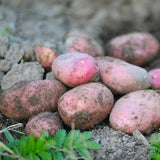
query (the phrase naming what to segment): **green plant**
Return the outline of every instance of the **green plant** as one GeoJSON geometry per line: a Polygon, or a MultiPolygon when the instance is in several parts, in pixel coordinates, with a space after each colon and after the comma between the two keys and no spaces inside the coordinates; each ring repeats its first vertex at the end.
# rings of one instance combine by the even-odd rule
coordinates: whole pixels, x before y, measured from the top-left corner
{"type": "Polygon", "coordinates": [[[40,135],[36,141],[33,135],[26,136],[22,136],[22,138],[20,139],[14,139],[10,132],[7,129],[4,133],[9,142],[6,145],[2,143],[0,143],[0,160],[3,158],[3,160],[9,160],[11,156],[13,160],[18,160],[16,159],[27,160],[25,159],[34,160],[49,160],[53,159],[58,160],[65,160],[63,159],[70,160],[84,159],[88,160],[92,159],[92,158],[88,150],[89,149],[100,149],[101,147],[99,143],[89,140],[92,136],[91,132],[86,131],[81,133],[79,130],[72,130],[67,134],[65,130],[61,129],[63,130],[58,130],[55,136],[51,137],[47,131],[40,135]]]}
{"type": "Polygon", "coordinates": [[[0,32],[0,36],[4,36],[4,33],[7,32],[8,36],[11,36],[12,34],[11,30],[7,27],[4,27],[0,32]]]}
{"type": "Polygon", "coordinates": [[[151,138],[149,141],[151,144],[148,149],[152,152],[151,153],[150,156],[152,160],[160,160],[160,133],[158,133],[155,138],[151,138]]]}
{"type": "Polygon", "coordinates": [[[151,86],[150,89],[154,90],[158,90],[158,88],[151,86]]]}
{"type": "Polygon", "coordinates": [[[24,59],[22,57],[20,60],[20,64],[24,63],[24,59]]]}

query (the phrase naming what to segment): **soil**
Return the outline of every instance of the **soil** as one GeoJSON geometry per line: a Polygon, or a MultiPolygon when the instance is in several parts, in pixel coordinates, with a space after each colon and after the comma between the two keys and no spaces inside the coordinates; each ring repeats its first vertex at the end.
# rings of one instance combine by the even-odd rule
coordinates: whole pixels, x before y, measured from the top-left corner
{"type": "MultiPolygon", "coordinates": [[[[118,0],[120,1],[112,0],[98,0],[100,1],[92,0],[65,0],[67,1],[59,0],[28,0],[24,1],[18,0],[2,0],[0,7],[0,30],[5,27],[7,27],[12,31],[12,36],[8,39],[7,32],[0,40],[0,60],[4,60],[2,66],[0,63],[0,74],[1,88],[7,89],[15,79],[22,80],[24,69],[26,70],[30,63],[31,62],[36,71],[31,72],[32,68],[30,68],[29,74],[26,78],[27,80],[46,79],[49,72],[37,65],[36,59],[33,50],[33,45],[38,44],[51,43],[61,53],[63,53],[63,37],[66,32],[72,29],[76,28],[85,30],[94,37],[96,37],[105,49],[108,41],[114,37],[127,33],[139,31],[152,33],[160,42],[160,23],[159,19],[160,13],[160,0],[118,0]],[[27,64],[24,66],[20,62],[22,56],[27,64]],[[14,45],[6,45],[10,42],[14,42],[14,45]]],[[[90,129],[93,135],[92,139],[98,142],[102,145],[102,149],[94,151],[91,151],[93,159],[98,160],[144,160],[148,159],[150,154],[147,148],[149,139],[157,134],[159,130],[156,130],[152,133],[148,135],[143,135],[137,131],[133,135],[129,135],[111,128],[107,118],[100,124],[95,126],[94,128],[90,129]]],[[[19,123],[23,123],[23,127],[17,129],[23,132],[27,121],[23,121],[19,122],[6,117],[0,113],[0,131],[3,126],[8,126],[19,123]]],[[[155,68],[160,68],[160,53],[158,56],[150,63],[143,67],[147,70],[155,68]]],[[[0,132],[0,141],[6,143],[7,141],[3,134],[0,132]]],[[[21,138],[19,134],[12,132],[13,136],[17,138],[21,138]]]]}

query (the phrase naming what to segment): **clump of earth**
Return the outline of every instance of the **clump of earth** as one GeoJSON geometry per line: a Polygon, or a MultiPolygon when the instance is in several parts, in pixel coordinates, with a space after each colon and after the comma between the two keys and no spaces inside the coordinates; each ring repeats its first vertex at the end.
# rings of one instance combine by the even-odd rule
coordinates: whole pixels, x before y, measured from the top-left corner
{"type": "MultiPolygon", "coordinates": [[[[53,74],[49,71],[45,69],[37,62],[33,47],[36,44],[51,44],[60,54],[64,52],[63,41],[63,35],[68,31],[72,29],[83,29],[94,37],[96,37],[105,49],[107,42],[117,36],[127,33],[136,32],[138,31],[151,33],[153,35],[160,41],[160,23],[159,19],[160,11],[159,7],[160,5],[160,0],[118,0],[120,1],[112,0],[101,0],[97,1],[93,0],[65,0],[67,1],[59,0],[45,0],[47,1],[37,0],[32,1],[30,0],[25,1],[17,0],[12,1],[8,0],[2,0],[0,7],[0,31],[5,27],[9,28],[13,34],[10,37],[6,31],[0,38],[0,87],[5,90],[9,88],[14,84],[21,81],[26,80],[28,81],[53,78],[53,74]],[[24,62],[21,64],[22,58],[24,62]]],[[[148,135],[143,135],[136,130],[133,135],[129,135],[111,128],[108,122],[108,118],[100,124],[90,129],[93,135],[91,138],[102,145],[102,149],[91,152],[94,160],[129,160],[133,159],[138,160],[144,160],[149,158],[149,152],[147,148],[149,144],[148,140],[159,132],[156,130],[152,133],[148,135]]],[[[0,113],[0,129],[4,126],[9,126],[20,122],[10,119],[9,119],[0,113]]],[[[151,62],[143,67],[147,70],[156,68],[160,68],[160,54],[151,62]]],[[[0,133],[0,141],[7,143],[6,139],[2,133],[0,133]]],[[[20,121],[25,125],[19,129],[20,131],[24,131],[26,121],[20,121]]],[[[12,132],[14,137],[20,138],[19,134],[12,132]]]]}

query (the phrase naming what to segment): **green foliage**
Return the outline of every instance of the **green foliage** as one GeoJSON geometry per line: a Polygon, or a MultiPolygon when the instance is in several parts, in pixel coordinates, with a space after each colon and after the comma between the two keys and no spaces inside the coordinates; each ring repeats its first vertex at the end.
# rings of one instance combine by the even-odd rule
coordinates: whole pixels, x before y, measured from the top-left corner
{"type": "Polygon", "coordinates": [[[7,32],[8,36],[11,36],[12,34],[11,30],[7,27],[4,27],[0,32],[0,36],[4,36],[4,33],[7,32]]]}
{"type": "Polygon", "coordinates": [[[4,89],[0,89],[0,96],[5,90],[4,89]]]}
{"type": "Polygon", "coordinates": [[[24,59],[22,57],[20,60],[20,64],[24,63],[24,59]]]}
{"type": "Polygon", "coordinates": [[[9,142],[5,145],[0,143],[0,159],[9,160],[11,156],[13,160],[21,159],[38,160],[49,160],[53,159],[57,160],[61,160],[65,159],[70,160],[75,160],[80,158],[88,160],[92,159],[92,158],[88,150],[89,149],[100,149],[101,147],[99,143],[89,140],[92,136],[91,132],[82,132],[82,133],[78,130],[72,130],[67,134],[65,130],[61,129],[63,130],[58,130],[55,136],[51,137],[48,132],[49,131],[46,131],[42,134],[36,140],[33,135],[26,136],[22,136],[21,139],[14,139],[10,132],[8,130],[4,132],[5,135],[9,142]]]}
{"type": "Polygon", "coordinates": [[[158,90],[158,88],[151,86],[150,89],[154,90],[158,90]]]}
{"type": "Polygon", "coordinates": [[[151,152],[150,156],[152,159],[153,160],[160,160],[160,134],[159,132],[156,136],[156,138],[152,138],[148,141],[152,144],[151,145],[149,148],[149,149],[151,152]]]}

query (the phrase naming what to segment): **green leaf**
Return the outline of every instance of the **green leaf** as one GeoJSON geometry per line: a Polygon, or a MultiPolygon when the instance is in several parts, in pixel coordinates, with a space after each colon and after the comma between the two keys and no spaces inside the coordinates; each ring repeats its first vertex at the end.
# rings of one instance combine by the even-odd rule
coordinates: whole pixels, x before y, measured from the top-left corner
{"type": "Polygon", "coordinates": [[[76,150],[80,155],[81,156],[87,160],[92,160],[92,158],[88,150],[83,147],[80,147],[76,148],[76,150]]]}
{"type": "Polygon", "coordinates": [[[4,27],[0,32],[0,36],[3,36],[6,31],[8,34],[8,36],[11,36],[12,34],[11,30],[7,27],[4,27]]]}
{"type": "Polygon", "coordinates": [[[68,149],[72,148],[73,139],[74,135],[74,132],[75,131],[71,130],[66,137],[64,141],[64,145],[63,146],[64,148],[68,148],[68,149]]]}
{"type": "Polygon", "coordinates": [[[74,146],[77,146],[81,144],[91,138],[92,134],[93,133],[89,132],[85,131],[86,132],[81,133],[77,139],[74,143],[74,146]]]}
{"type": "Polygon", "coordinates": [[[6,130],[3,132],[5,136],[9,142],[10,143],[14,143],[15,139],[14,138],[8,130],[6,130]]]}
{"type": "Polygon", "coordinates": [[[26,157],[27,153],[26,151],[28,138],[27,136],[23,136],[20,141],[18,148],[18,150],[22,157],[26,157]]]}
{"type": "Polygon", "coordinates": [[[62,129],[59,129],[56,133],[55,137],[54,135],[54,139],[56,142],[56,147],[59,147],[60,148],[64,142],[64,141],[66,137],[66,131],[62,129]]]}
{"type": "Polygon", "coordinates": [[[46,140],[46,137],[45,133],[43,133],[37,138],[36,143],[36,148],[37,150],[41,150],[41,147],[45,144],[46,140]]]}
{"type": "Polygon", "coordinates": [[[53,156],[53,159],[58,160],[63,160],[63,156],[62,152],[53,150],[52,152],[53,156]]]}
{"type": "MultiPolygon", "coordinates": [[[[35,160],[40,160],[40,158],[35,154],[33,154],[32,159],[35,160]]],[[[28,158],[29,160],[29,157],[28,158]]],[[[31,158],[30,157],[30,159],[31,159],[31,158]]]]}
{"type": "Polygon", "coordinates": [[[26,147],[26,154],[29,154],[33,152],[34,150],[35,152],[35,142],[36,144],[34,136],[32,134],[28,136],[26,147]]]}
{"type": "Polygon", "coordinates": [[[83,143],[80,145],[84,145],[82,146],[89,149],[100,149],[101,147],[102,146],[98,143],[93,141],[87,141],[83,143]]]}
{"type": "Polygon", "coordinates": [[[151,153],[151,158],[154,160],[160,160],[160,154],[153,153],[152,155],[151,153]]]}
{"type": "Polygon", "coordinates": [[[5,143],[0,142],[0,148],[2,148],[8,152],[12,154],[14,154],[14,152],[4,144],[5,143]]]}
{"type": "Polygon", "coordinates": [[[151,86],[150,89],[154,90],[158,90],[158,88],[151,86]]]}
{"type": "Polygon", "coordinates": [[[51,160],[52,159],[52,155],[44,151],[41,151],[37,153],[42,159],[43,160],[51,160]]]}

